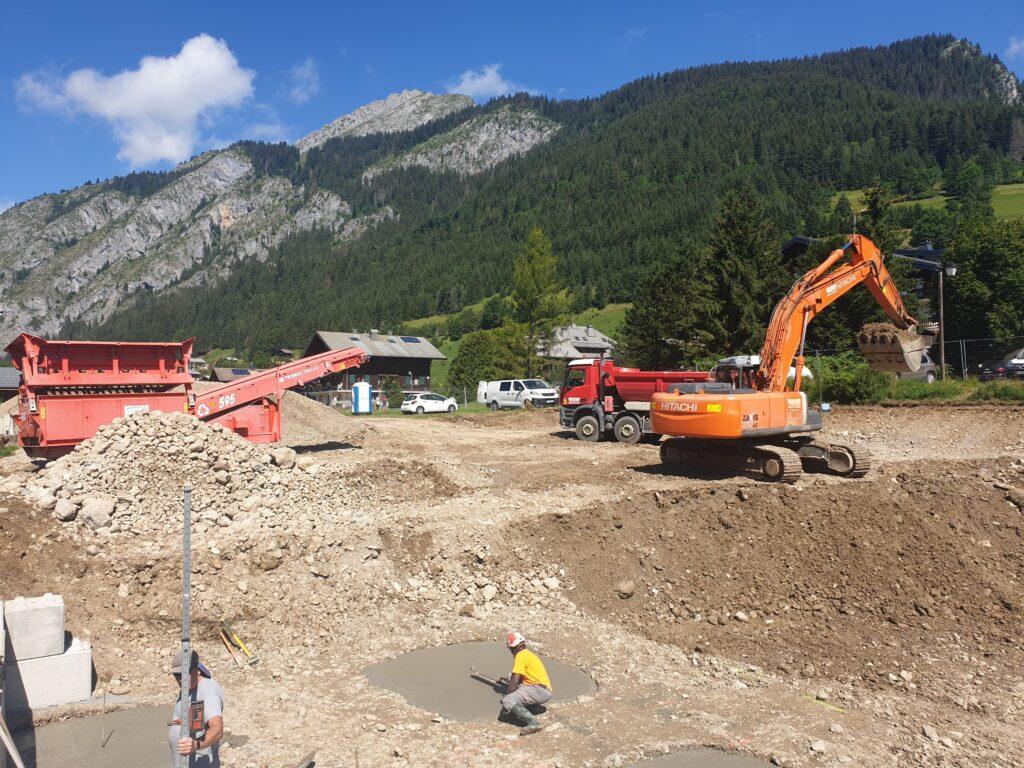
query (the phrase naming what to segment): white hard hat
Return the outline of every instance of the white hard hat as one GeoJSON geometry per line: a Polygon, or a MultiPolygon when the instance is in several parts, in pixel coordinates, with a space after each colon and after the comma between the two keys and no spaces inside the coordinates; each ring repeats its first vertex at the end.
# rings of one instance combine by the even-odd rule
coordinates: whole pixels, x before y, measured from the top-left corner
{"type": "Polygon", "coordinates": [[[525,637],[520,632],[513,630],[509,630],[506,637],[506,643],[508,648],[513,648],[526,642],[525,637]]]}

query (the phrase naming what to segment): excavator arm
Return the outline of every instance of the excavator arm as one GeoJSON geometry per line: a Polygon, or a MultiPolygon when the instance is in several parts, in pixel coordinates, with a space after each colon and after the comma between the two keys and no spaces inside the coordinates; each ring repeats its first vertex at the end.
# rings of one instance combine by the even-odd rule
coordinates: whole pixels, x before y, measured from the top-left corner
{"type": "Polygon", "coordinates": [[[795,358],[794,390],[799,390],[802,376],[804,343],[808,326],[817,315],[853,288],[863,282],[898,329],[907,333],[860,335],[858,342],[871,367],[880,370],[915,370],[919,366],[920,352],[929,344],[914,332],[917,322],[906,310],[894,281],[883,263],[883,255],[870,239],[862,235],[852,235],[844,246],[833,251],[824,262],[801,277],[774,309],[761,353],[761,365],[754,377],[754,387],[761,391],[785,391],[790,368],[795,358]]]}

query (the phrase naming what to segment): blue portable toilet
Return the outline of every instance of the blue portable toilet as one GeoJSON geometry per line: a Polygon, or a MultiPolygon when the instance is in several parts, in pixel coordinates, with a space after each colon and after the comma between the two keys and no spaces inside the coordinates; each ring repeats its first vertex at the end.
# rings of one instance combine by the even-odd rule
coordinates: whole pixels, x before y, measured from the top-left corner
{"type": "Polygon", "coordinates": [[[352,409],[354,414],[358,414],[367,415],[372,413],[372,390],[371,386],[368,382],[363,381],[353,384],[352,391],[352,409]]]}

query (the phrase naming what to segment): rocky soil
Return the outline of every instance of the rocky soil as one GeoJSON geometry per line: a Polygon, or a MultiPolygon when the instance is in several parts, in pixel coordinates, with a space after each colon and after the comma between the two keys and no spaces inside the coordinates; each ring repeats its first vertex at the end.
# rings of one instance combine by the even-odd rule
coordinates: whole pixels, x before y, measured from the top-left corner
{"type": "Polygon", "coordinates": [[[179,486],[188,479],[196,488],[193,567],[195,639],[228,694],[228,764],[279,767],[316,748],[320,765],[615,766],[695,743],[729,747],[789,766],[1008,766],[1024,763],[1022,661],[1024,446],[1021,408],[836,409],[829,422],[835,437],[869,445],[882,467],[863,481],[811,476],[786,489],[741,477],[713,479],[663,472],[654,447],[580,443],[565,436],[551,413],[354,419],[290,394],[284,401],[287,447],[256,446],[178,415],[137,416],[112,425],[72,454],[39,472],[19,456],[0,460],[0,559],[6,596],[60,591],[66,599],[69,629],[93,642],[100,690],[128,702],[169,702],[172,694],[164,669],[176,643],[180,581],[179,486]],[[546,654],[584,667],[600,685],[595,696],[551,708],[546,732],[524,740],[503,723],[451,723],[367,682],[363,666],[427,645],[498,637],[509,626],[517,626],[546,654]],[[261,657],[255,668],[234,668],[215,633],[226,615],[261,657]],[[87,500],[106,500],[107,522],[87,500]]]}

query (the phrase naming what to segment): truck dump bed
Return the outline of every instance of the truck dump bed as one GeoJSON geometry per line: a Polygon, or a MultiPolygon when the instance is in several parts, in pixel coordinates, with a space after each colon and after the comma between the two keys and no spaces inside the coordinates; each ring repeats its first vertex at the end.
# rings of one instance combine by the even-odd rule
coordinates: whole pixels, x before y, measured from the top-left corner
{"type": "Polygon", "coordinates": [[[703,382],[709,380],[710,374],[706,372],[696,371],[649,371],[626,368],[615,368],[608,383],[616,388],[621,399],[628,402],[649,402],[654,393],[667,391],[668,385],[683,383],[703,382]]]}

